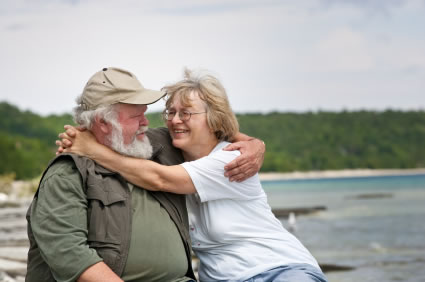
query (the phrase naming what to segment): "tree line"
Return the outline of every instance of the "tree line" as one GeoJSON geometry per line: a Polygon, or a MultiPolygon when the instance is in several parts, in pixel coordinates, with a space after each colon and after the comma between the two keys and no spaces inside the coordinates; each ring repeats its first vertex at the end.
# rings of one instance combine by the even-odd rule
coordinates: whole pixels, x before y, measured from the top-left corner
{"type": "MultiPolygon", "coordinates": [[[[425,111],[400,111],[388,110],[379,112],[375,111],[310,112],[304,113],[286,113],[274,112],[265,114],[257,113],[237,114],[241,132],[262,139],[266,144],[266,154],[262,171],[272,171],[281,172],[338,169],[371,168],[410,168],[425,167],[425,111]]],[[[23,111],[11,104],[2,101],[0,105],[0,175],[13,174],[19,179],[29,179],[39,176],[55,153],[56,149],[54,142],[57,138],[57,134],[62,131],[64,124],[73,124],[71,114],[41,116],[29,111],[23,111]]],[[[149,113],[150,127],[164,126],[160,113],[149,113]]]]}

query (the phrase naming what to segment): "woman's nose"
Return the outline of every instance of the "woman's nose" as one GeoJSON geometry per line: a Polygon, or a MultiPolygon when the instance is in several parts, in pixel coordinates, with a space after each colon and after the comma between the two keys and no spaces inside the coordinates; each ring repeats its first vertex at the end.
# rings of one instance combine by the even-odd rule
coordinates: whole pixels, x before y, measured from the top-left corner
{"type": "Polygon", "coordinates": [[[171,121],[174,123],[178,123],[182,122],[182,121],[179,115],[179,112],[176,112],[174,116],[171,121]]]}

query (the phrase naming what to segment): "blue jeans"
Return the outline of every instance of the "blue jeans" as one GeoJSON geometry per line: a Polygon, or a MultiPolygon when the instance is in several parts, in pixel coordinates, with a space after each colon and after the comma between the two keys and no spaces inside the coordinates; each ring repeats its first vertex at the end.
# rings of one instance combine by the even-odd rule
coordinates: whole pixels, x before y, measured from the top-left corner
{"type": "Polygon", "coordinates": [[[290,264],[290,265],[278,267],[264,272],[253,277],[243,282],[327,282],[327,280],[323,273],[320,269],[308,264],[290,264]]]}

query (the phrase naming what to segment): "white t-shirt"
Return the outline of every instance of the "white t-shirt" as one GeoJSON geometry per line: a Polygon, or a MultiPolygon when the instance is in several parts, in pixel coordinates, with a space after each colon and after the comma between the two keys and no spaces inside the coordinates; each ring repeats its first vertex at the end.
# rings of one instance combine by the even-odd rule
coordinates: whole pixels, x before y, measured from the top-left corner
{"type": "Polygon", "coordinates": [[[189,214],[191,240],[193,249],[200,260],[199,276],[201,281],[232,280],[244,280],[270,269],[294,263],[307,263],[319,267],[316,261],[309,252],[293,235],[283,228],[282,224],[273,214],[267,202],[267,197],[261,186],[258,174],[240,183],[236,182],[230,182],[224,175],[224,166],[235,158],[240,155],[240,151],[222,151],[229,142],[220,142],[209,155],[200,159],[182,164],[191,177],[197,192],[186,197],[189,214]]]}

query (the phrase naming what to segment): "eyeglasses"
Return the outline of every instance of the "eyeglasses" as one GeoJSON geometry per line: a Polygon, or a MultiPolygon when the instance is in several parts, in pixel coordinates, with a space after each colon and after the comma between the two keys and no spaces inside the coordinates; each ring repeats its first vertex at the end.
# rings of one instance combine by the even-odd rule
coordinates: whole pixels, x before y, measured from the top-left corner
{"type": "Polygon", "coordinates": [[[207,112],[198,112],[180,111],[177,112],[173,110],[167,110],[163,112],[163,116],[164,120],[169,121],[171,121],[175,116],[178,112],[179,119],[183,121],[189,121],[192,115],[205,113],[207,112]]]}

